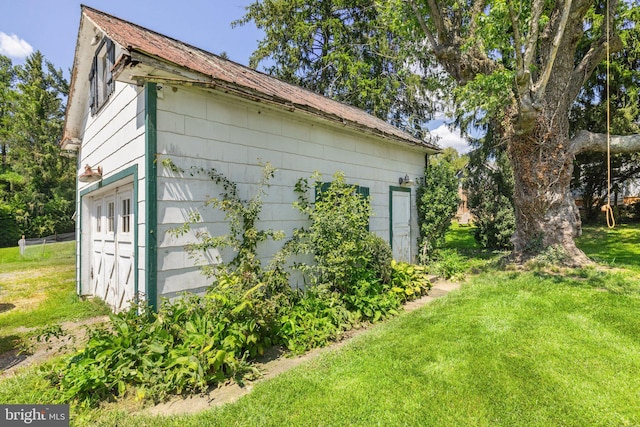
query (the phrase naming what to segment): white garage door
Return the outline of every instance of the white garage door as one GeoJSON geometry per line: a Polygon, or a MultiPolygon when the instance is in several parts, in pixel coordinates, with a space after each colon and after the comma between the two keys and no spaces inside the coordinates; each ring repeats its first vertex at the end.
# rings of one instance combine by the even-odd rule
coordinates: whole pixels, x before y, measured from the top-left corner
{"type": "Polygon", "coordinates": [[[411,209],[411,194],[410,190],[400,189],[392,189],[391,194],[391,235],[392,237],[391,242],[394,259],[398,261],[411,262],[411,240],[410,231],[411,209]]]}
{"type": "Polygon", "coordinates": [[[91,266],[90,270],[91,294],[101,298],[117,311],[124,309],[134,297],[134,289],[133,270],[134,264],[133,253],[133,228],[135,223],[133,216],[132,186],[128,185],[117,189],[102,196],[94,198],[92,213],[91,266]]]}

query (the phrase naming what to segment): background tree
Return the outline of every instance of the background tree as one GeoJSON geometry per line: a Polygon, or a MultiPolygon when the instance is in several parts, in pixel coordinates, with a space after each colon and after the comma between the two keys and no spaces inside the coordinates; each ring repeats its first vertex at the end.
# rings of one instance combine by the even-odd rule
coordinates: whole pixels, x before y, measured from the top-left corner
{"type": "Polygon", "coordinates": [[[417,189],[417,200],[418,222],[420,229],[420,238],[419,242],[421,261],[425,262],[432,258],[437,250],[444,244],[445,232],[449,227],[458,207],[458,181],[456,174],[455,160],[459,157],[449,149],[448,154],[441,158],[431,158],[417,189]]]}
{"type": "Polygon", "coordinates": [[[420,137],[429,137],[421,125],[426,118],[430,117],[434,108],[433,97],[426,96],[427,90],[438,91],[443,85],[436,81],[442,76],[437,73],[425,73],[420,63],[405,57],[404,40],[397,37],[384,22],[381,11],[372,0],[257,0],[247,8],[246,15],[232,25],[242,25],[251,21],[266,34],[250,58],[250,65],[255,68],[264,63],[267,73],[332,98],[363,109],[420,137]]]}
{"type": "MultiPolygon", "coordinates": [[[[595,69],[606,58],[607,52],[623,52],[631,34],[637,34],[640,8],[636,2],[613,0],[561,0],[553,1],[531,0],[526,2],[474,0],[393,0],[386,2],[361,2],[353,5],[363,9],[375,7],[384,27],[375,31],[381,34],[390,34],[400,49],[392,50],[407,67],[423,73],[445,72],[450,79],[434,78],[428,81],[450,85],[453,81],[458,88],[451,92],[458,107],[458,122],[464,126],[478,123],[491,126],[506,148],[514,173],[514,200],[516,227],[513,237],[513,260],[523,261],[550,246],[560,246],[574,265],[589,261],[575,245],[574,238],[581,230],[580,219],[570,189],[574,157],[583,152],[605,150],[607,135],[570,127],[569,112],[595,69]]],[[[285,50],[289,46],[322,56],[323,51],[313,51],[295,41],[286,31],[287,26],[305,28],[316,14],[286,14],[290,11],[276,7],[284,1],[257,1],[252,7],[261,7],[291,19],[294,24],[274,20],[256,22],[259,28],[267,28],[264,49],[277,53],[269,44],[270,39],[285,50]]],[[[640,150],[640,135],[611,138],[613,152],[631,152],[640,150]]],[[[319,2],[297,0],[291,10],[309,9],[307,5],[322,3],[333,11],[342,2],[319,2]]],[[[276,70],[284,69],[284,62],[277,55],[273,57],[276,70]]],[[[337,54],[331,59],[345,63],[351,61],[337,54]]],[[[428,93],[428,86],[421,86],[415,93],[428,93]]],[[[403,99],[398,94],[390,93],[391,99],[403,99]]],[[[340,20],[340,15],[332,15],[334,20],[340,20]]],[[[366,73],[366,66],[358,71],[366,73]]]]}
{"type": "MultiPolygon", "coordinates": [[[[36,52],[27,58],[23,66],[14,67],[15,83],[10,87],[11,113],[3,124],[4,150],[6,160],[0,182],[0,191],[4,223],[14,222],[20,227],[19,231],[30,237],[72,231],[74,227],[71,217],[75,207],[75,165],[73,160],[60,155],[59,142],[61,136],[68,85],[60,70],[56,70],[50,62],[46,61],[40,52],[36,52]]],[[[14,245],[13,237],[7,244],[14,245]]]]}

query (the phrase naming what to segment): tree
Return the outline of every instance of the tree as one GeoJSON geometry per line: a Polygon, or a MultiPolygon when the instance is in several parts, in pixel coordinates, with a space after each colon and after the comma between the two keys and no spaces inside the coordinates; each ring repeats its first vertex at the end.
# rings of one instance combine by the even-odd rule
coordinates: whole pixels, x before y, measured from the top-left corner
{"type": "Polygon", "coordinates": [[[432,98],[425,96],[425,90],[437,90],[436,77],[420,72],[418,65],[410,68],[404,56],[403,40],[396,37],[384,23],[379,9],[372,0],[258,0],[248,6],[245,16],[231,25],[243,25],[251,21],[266,34],[250,58],[250,66],[255,67],[262,63],[266,65],[265,72],[321,94],[363,109],[374,115],[398,126],[419,137],[429,137],[420,127],[425,118],[429,117],[434,109],[432,98]]]}
{"type": "Polygon", "coordinates": [[[72,231],[74,226],[71,218],[75,204],[75,172],[73,160],[60,155],[59,141],[61,137],[64,115],[65,101],[68,91],[68,84],[64,78],[61,70],[56,70],[50,62],[46,61],[40,52],[36,52],[27,58],[25,64],[15,68],[16,82],[13,95],[12,114],[9,121],[7,141],[7,170],[3,175],[10,184],[3,198],[11,207],[13,216],[26,235],[39,236],[57,232],[72,231]]]}
{"type": "Polygon", "coordinates": [[[421,262],[427,262],[444,243],[445,233],[451,224],[451,220],[456,212],[459,200],[458,195],[458,181],[456,177],[456,170],[454,164],[458,157],[456,152],[449,151],[443,158],[431,160],[425,170],[417,190],[417,200],[418,222],[420,229],[420,243],[421,262]]]}
{"type": "MultiPolygon", "coordinates": [[[[358,4],[361,8],[376,7],[385,34],[391,34],[401,48],[399,56],[411,68],[436,75],[441,70],[451,79],[433,79],[440,83],[455,82],[454,100],[459,108],[458,123],[464,126],[478,123],[492,127],[507,151],[514,173],[514,200],[516,227],[512,240],[514,261],[523,261],[551,246],[561,247],[573,265],[590,262],[575,245],[574,238],[581,230],[580,218],[570,191],[574,157],[583,152],[605,150],[608,136],[585,129],[570,129],[569,112],[596,68],[611,53],[629,52],[624,45],[631,39],[637,39],[640,8],[636,2],[613,0],[562,0],[550,1],[534,0],[516,3],[512,0],[450,0],[439,2],[432,0],[394,0],[386,2],[363,2],[358,4]]],[[[631,152],[640,150],[640,134],[611,137],[613,152],[631,152]]],[[[289,46],[284,28],[289,24],[278,22],[267,35],[267,39],[281,39],[280,46],[289,46]]],[[[272,0],[255,3],[277,12],[272,6],[283,2],[272,0]]],[[[293,16],[301,26],[310,20],[308,16],[293,16]]],[[[294,2],[297,8],[316,2],[298,0],[294,2]]],[[[274,57],[277,69],[282,66],[278,57],[274,57]]]]}
{"type": "Polygon", "coordinates": [[[10,59],[0,54],[0,154],[2,158],[0,173],[5,173],[7,162],[7,154],[9,134],[9,125],[10,121],[14,79],[15,75],[14,69],[10,59]]]}

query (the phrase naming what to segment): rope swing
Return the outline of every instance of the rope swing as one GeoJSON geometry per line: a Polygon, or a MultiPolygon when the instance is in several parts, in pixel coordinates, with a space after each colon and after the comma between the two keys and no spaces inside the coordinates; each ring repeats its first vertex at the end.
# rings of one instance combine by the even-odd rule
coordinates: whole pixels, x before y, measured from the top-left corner
{"type": "Polygon", "coordinates": [[[607,182],[607,203],[604,207],[607,224],[609,228],[615,228],[615,222],[614,213],[611,204],[611,162],[610,137],[611,133],[610,128],[610,46],[609,1],[607,0],[606,5],[606,54],[607,58],[606,61],[606,99],[607,113],[606,117],[607,123],[607,165],[608,169],[607,182]]]}

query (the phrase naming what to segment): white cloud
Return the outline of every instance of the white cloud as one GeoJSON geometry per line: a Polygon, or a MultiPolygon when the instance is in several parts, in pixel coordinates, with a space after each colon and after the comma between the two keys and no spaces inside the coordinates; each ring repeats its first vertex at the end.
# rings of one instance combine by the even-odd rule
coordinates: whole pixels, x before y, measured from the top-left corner
{"type": "Polygon", "coordinates": [[[23,59],[30,55],[33,51],[32,47],[29,43],[15,35],[16,34],[10,35],[0,31],[0,54],[10,57],[10,58],[23,59]]]}
{"type": "Polygon", "coordinates": [[[439,138],[437,144],[442,147],[452,147],[456,149],[459,154],[464,154],[471,150],[467,140],[461,137],[459,131],[453,133],[444,123],[438,127],[430,131],[431,134],[439,138]]]}

